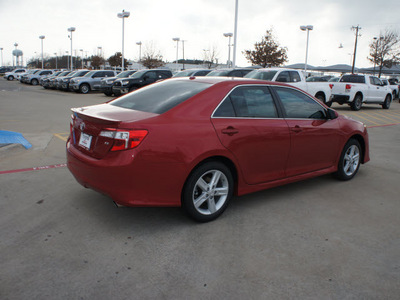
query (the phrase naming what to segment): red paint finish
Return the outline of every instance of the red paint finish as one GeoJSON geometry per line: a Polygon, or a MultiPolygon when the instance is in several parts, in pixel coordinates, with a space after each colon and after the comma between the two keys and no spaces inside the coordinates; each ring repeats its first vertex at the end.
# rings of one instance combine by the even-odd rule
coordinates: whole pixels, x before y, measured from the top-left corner
{"type": "MultiPolygon", "coordinates": [[[[182,190],[189,175],[198,165],[209,159],[220,160],[227,164],[235,174],[236,194],[240,195],[336,171],[341,151],[348,140],[353,136],[358,136],[365,146],[363,163],[369,161],[368,135],[362,123],[339,116],[335,119],[286,119],[281,108],[277,118],[213,118],[214,111],[236,86],[243,86],[288,87],[282,84],[249,79],[215,78],[191,78],[170,79],[136,91],[132,95],[165,87],[168,94],[168,85],[178,83],[183,85],[192,84],[195,89],[197,84],[207,84],[207,88],[192,95],[184,101],[176,103],[161,113],[137,110],[114,106],[113,102],[84,108],[74,109],[71,124],[71,135],[67,143],[67,163],[70,170],[80,184],[110,196],[116,203],[128,206],[180,206],[182,190]],[[113,131],[120,132],[138,132],[143,133],[139,143],[124,149],[123,141],[131,141],[130,137],[123,135],[116,137],[109,133],[113,131]],[[81,136],[90,139],[90,146],[81,141],[81,136]],[[119,151],[110,151],[117,145],[119,151]]],[[[183,97],[181,90],[177,88],[173,93],[183,97]]],[[[274,96],[275,106],[280,107],[278,98],[274,96]]],[[[117,99],[128,99],[130,94],[117,99]]]]}

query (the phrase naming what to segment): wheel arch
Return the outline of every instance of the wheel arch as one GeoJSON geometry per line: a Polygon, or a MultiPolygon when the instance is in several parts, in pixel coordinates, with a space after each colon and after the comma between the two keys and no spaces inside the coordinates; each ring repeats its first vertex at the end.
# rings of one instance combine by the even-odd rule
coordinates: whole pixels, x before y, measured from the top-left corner
{"type": "Polygon", "coordinates": [[[365,141],[363,137],[359,134],[354,134],[356,135],[351,136],[346,143],[350,140],[353,139],[357,140],[359,143],[361,147],[361,153],[362,157],[361,158],[361,162],[364,163],[366,147],[365,141]]]}
{"type": "Polygon", "coordinates": [[[185,180],[185,182],[182,188],[181,193],[181,202],[183,197],[183,193],[187,184],[188,180],[193,172],[198,168],[203,165],[209,162],[219,162],[223,164],[228,167],[231,172],[233,178],[234,184],[234,194],[237,194],[238,182],[238,171],[233,161],[230,159],[224,156],[211,156],[209,157],[204,159],[195,165],[191,170],[185,180]]]}
{"type": "Polygon", "coordinates": [[[323,98],[324,104],[326,101],[326,96],[324,92],[322,91],[318,91],[315,95],[315,96],[313,97],[318,98],[318,96],[322,96],[323,98]]]}
{"type": "Polygon", "coordinates": [[[363,93],[360,91],[356,92],[356,93],[353,100],[354,102],[354,100],[357,96],[361,96],[361,101],[363,101],[364,97],[363,98],[363,93]]]}

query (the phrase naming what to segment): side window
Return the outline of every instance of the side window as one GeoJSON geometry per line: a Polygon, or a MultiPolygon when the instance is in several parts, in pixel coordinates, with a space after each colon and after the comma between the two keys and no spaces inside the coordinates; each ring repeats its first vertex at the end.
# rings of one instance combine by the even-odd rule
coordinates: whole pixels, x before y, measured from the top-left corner
{"type": "Polygon", "coordinates": [[[204,76],[209,72],[205,71],[199,71],[194,74],[192,75],[195,76],[204,76]]]}
{"type": "Polygon", "coordinates": [[[307,119],[322,119],[326,118],[326,113],[324,108],[310,97],[297,90],[289,88],[280,87],[276,87],[275,89],[281,101],[284,108],[286,114],[286,118],[307,119]]]}
{"type": "Polygon", "coordinates": [[[370,84],[375,85],[374,78],[373,77],[369,77],[370,81],[370,84]]]}
{"type": "Polygon", "coordinates": [[[296,71],[290,71],[291,78],[291,82],[300,82],[301,80],[299,73],[296,71]]]}
{"type": "Polygon", "coordinates": [[[162,79],[166,79],[170,77],[166,74],[167,73],[162,72],[159,73],[159,78],[162,79]]]}
{"type": "Polygon", "coordinates": [[[378,78],[374,77],[375,86],[376,85],[380,85],[378,86],[382,85],[382,81],[378,78]]]}
{"type": "Polygon", "coordinates": [[[233,70],[229,76],[232,77],[243,77],[242,73],[239,71],[235,70],[234,72],[233,70]]]}
{"type": "Polygon", "coordinates": [[[290,82],[290,76],[288,71],[282,71],[278,76],[276,80],[276,81],[281,82],[290,82]]]}
{"type": "Polygon", "coordinates": [[[104,72],[97,72],[93,75],[93,78],[105,77],[103,76],[105,75],[104,72]]]}
{"type": "Polygon", "coordinates": [[[152,71],[150,72],[148,72],[143,76],[146,77],[149,79],[157,79],[157,77],[156,72],[152,71]]]}
{"type": "Polygon", "coordinates": [[[105,73],[105,77],[114,77],[114,75],[115,77],[114,72],[110,71],[106,71],[105,73]]]}
{"type": "Polygon", "coordinates": [[[277,112],[271,95],[267,87],[255,86],[251,87],[241,87],[234,89],[219,107],[213,116],[217,117],[235,117],[258,118],[277,118],[277,112]]]}

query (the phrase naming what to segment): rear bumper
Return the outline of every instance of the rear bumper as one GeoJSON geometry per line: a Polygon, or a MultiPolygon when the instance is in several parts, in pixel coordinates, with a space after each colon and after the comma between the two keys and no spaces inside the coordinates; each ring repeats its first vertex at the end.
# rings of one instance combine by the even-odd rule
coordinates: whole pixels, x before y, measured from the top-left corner
{"type": "Polygon", "coordinates": [[[117,204],[125,206],[181,206],[180,198],[185,178],[179,174],[184,174],[184,164],[157,163],[141,159],[135,154],[135,149],[124,151],[112,152],[104,158],[99,160],[89,157],[81,152],[73,145],[68,140],[67,145],[67,166],[77,181],[86,188],[90,188],[108,196],[112,198],[117,204]]]}
{"type": "Polygon", "coordinates": [[[350,97],[349,95],[342,95],[334,94],[333,96],[332,94],[331,100],[332,102],[336,102],[340,104],[349,103],[351,102],[350,97]]]}

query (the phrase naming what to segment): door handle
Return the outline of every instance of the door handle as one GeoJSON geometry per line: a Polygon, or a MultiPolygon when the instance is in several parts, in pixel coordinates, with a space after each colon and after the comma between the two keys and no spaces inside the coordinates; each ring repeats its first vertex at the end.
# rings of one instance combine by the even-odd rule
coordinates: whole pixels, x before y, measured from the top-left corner
{"type": "Polygon", "coordinates": [[[300,126],[296,125],[295,127],[291,128],[292,131],[296,133],[298,133],[302,131],[302,128],[300,126]]]}
{"type": "Polygon", "coordinates": [[[231,126],[230,126],[226,128],[221,131],[223,134],[227,134],[227,135],[231,136],[238,133],[239,131],[239,130],[231,126]]]}

